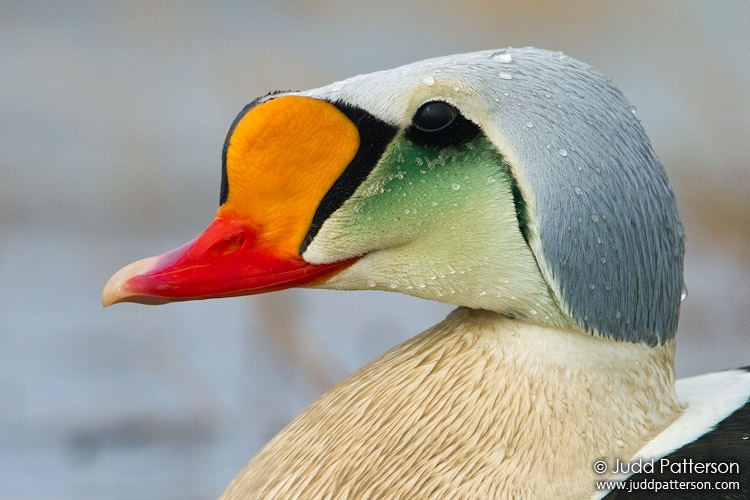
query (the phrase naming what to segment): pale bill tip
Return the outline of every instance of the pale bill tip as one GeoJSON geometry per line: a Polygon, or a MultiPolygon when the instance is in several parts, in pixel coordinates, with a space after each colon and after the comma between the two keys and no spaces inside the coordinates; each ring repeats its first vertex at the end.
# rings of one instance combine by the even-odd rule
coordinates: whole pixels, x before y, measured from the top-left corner
{"type": "Polygon", "coordinates": [[[153,268],[158,257],[150,257],[130,264],[117,271],[108,281],[105,285],[102,294],[102,305],[106,307],[116,303],[125,302],[157,303],[157,300],[151,300],[138,292],[131,289],[127,284],[128,280],[134,277],[145,273],[153,268]]]}

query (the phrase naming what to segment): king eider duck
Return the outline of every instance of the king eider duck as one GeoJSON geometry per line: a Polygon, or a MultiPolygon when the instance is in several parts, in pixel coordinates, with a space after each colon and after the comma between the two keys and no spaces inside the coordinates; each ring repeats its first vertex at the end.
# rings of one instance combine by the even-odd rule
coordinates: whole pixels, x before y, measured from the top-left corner
{"type": "Polygon", "coordinates": [[[745,498],[750,490],[750,372],[738,369],[675,381],[675,336],[683,287],[684,234],[666,175],[629,103],[610,81],[588,66],[562,54],[528,48],[487,51],[437,58],[349,79],[306,92],[275,92],[248,103],[231,125],[223,148],[220,205],[214,221],[195,240],[176,250],[129,265],[113,275],[103,291],[103,304],[131,301],[146,304],[262,293],[298,286],[333,289],[395,291],[459,306],[443,321],[372,362],[323,395],[275,437],[240,471],[222,498],[589,498],[622,494],[617,485],[597,483],[611,478],[650,498],[655,492],[641,481],[726,481],[729,487],[707,493],[706,486],[665,491],[683,496],[745,498]]]}

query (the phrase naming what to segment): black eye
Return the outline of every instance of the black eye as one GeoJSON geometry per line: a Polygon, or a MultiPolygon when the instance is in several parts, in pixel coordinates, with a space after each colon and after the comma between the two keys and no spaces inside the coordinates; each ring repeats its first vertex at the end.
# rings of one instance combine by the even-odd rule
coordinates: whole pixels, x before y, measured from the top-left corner
{"type": "Polygon", "coordinates": [[[405,137],[417,145],[439,148],[462,145],[476,138],[481,132],[478,125],[464,117],[458,109],[448,103],[435,100],[421,105],[414,115],[411,124],[405,129],[405,137]]]}
{"type": "Polygon", "coordinates": [[[439,101],[424,103],[417,111],[414,116],[413,121],[414,126],[423,131],[428,132],[432,132],[440,130],[450,125],[455,119],[458,114],[454,108],[446,103],[439,101]]]}

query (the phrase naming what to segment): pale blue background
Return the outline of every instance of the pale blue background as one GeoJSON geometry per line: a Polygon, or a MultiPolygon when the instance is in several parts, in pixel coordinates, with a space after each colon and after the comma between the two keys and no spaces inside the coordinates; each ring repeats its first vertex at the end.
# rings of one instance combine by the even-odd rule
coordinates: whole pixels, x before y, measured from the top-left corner
{"type": "Polygon", "coordinates": [[[608,73],[631,99],[672,179],[688,233],[687,281],[690,290],[678,335],[678,371],[681,376],[750,363],[747,332],[750,315],[750,73],[750,3],[744,1],[568,2],[344,1],[285,2],[232,2],[65,2],[65,6],[28,2],[0,2],[0,499],[213,499],[262,444],[329,385],[397,343],[441,319],[451,307],[384,293],[293,291],[266,296],[153,307],[122,305],[105,310],[98,304],[102,285],[116,269],[134,260],[168,250],[194,237],[212,218],[218,202],[221,146],[227,127],[244,104],[270,90],[315,87],[331,81],[432,56],[480,49],[531,45],[562,50],[608,73]]]}

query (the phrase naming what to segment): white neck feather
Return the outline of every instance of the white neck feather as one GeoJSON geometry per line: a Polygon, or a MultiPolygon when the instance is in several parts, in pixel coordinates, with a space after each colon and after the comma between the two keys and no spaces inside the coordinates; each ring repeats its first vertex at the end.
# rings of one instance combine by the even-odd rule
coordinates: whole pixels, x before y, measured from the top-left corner
{"type": "Polygon", "coordinates": [[[673,342],[657,347],[600,339],[579,333],[528,325],[491,312],[458,308],[446,320],[367,365],[320,398],[270,442],[233,481],[222,498],[290,498],[315,492],[324,498],[419,497],[420,492],[431,496],[495,498],[505,497],[578,498],[594,495],[593,461],[627,459],[678,416],[682,409],[674,393],[673,342]]]}

